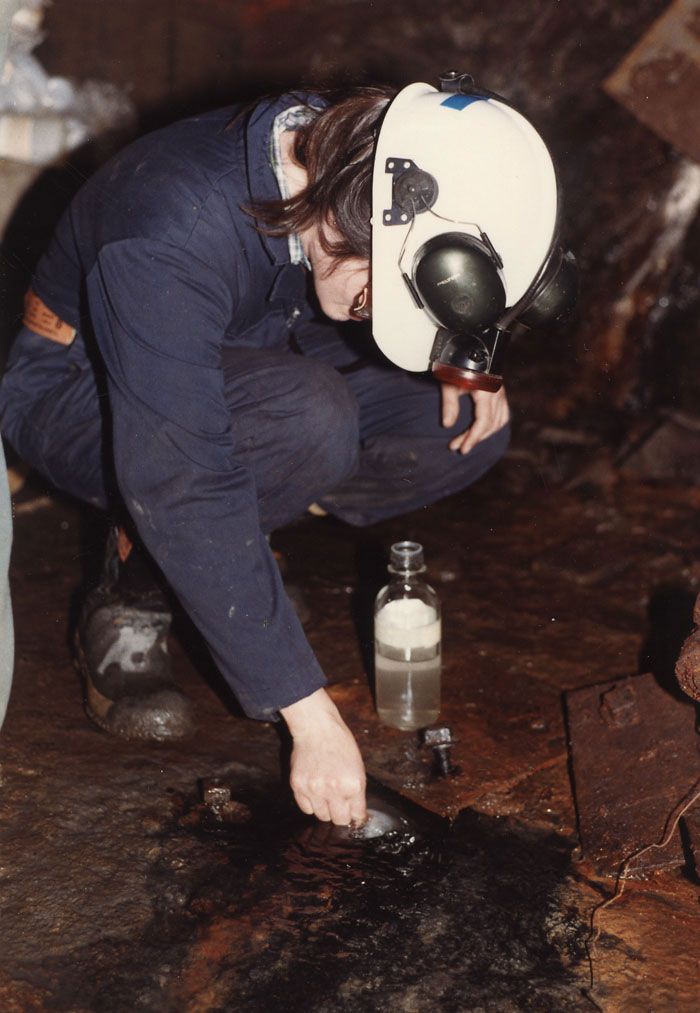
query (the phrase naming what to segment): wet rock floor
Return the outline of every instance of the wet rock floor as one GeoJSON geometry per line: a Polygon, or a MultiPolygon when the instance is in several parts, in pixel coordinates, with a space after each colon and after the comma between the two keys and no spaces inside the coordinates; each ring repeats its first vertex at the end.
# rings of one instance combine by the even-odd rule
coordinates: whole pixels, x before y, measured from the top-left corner
{"type": "Polygon", "coordinates": [[[31,483],[17,496],[13,585],[17,631],[17,679],[0,746],[2,782],[0,816],[0,1010],[289,1010],[696,1010],[700,1002],[697,953],[700,934],[697,876],[688,861],[627,884],[623,897],[599,915],[600,938],[587,947],[591,911],[615,886],[579,856],[562,702],[565,690],[653,669],[662,684],[690,620],[690,606],[700,583],[699,492],[631,483],[581,484],[572,492],[516,453],[476,490],[424,511],[361,532],[311,517],[277,535],[292,578],[305,588],[312,612],[308,634],[334,684],[332,691],[358,736],[372,781],[373,804],[395,814],[395,829],[383,837],[360,841],[297,814],[284,787],[285,744],[274,728],[238,717],[186,625],[173,645],[180,681],[196,703],[199,731],[187,744],[162,747],[112,741],[85,719],[68,646],[69,620],[81,581],[99,555],[101,532],[96,519],[31,483]],[[441,781],[415,735],[382,728],[373,714],[365,664],[369,646],[368,605],[380,582],[387,547],[401,536],[421,539],[446,613],[444,718],[456,735],[454,778],[441,781]],[[200,781],[218,776],[251,814],[243,822],[219,820],[200,803],[200,781]]]}

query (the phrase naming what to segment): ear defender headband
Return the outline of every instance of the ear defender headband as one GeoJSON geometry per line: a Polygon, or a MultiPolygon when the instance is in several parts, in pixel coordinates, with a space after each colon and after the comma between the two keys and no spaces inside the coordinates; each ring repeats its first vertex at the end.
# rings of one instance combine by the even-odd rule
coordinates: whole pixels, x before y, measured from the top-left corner
{"type": "Polygon", "coordinates": [[[373,332],[379,346],[391,360],[409,370],[431,369],[438,379],[466,389],[498,390],[502,382],[502,362],[513,322],[532,327],[546,327],[566,321],[576,301],[578,280],[575,258],[560,246],[558,189],[550,156],[537,132],[504,98],[475,88],[472,77],[451,72],[441,78],[439,92],[427,85],[409,85],[393,102],[379,136],[373,197],[373,332]],[[412,158],[386,153],[396,145],[396,151],[411,151],[412,158]],[[454,117],[454,113],[467,113],[469,121],[454,117]],[[462,220],[469,214],[478,221],[462,220]]]}

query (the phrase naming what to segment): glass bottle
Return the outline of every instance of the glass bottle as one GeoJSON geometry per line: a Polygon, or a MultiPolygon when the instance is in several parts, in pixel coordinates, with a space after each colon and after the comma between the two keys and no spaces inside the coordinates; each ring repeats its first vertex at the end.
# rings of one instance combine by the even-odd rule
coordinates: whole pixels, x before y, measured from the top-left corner
{"type": "Polygon", "coordinates": [[[441,647],[441,627],[440,604],[435,592],[421,576],[426,571],[422,547],[418,542],[403,541],[392,545],[389,567],[390,583],[378,593],[375,604],[375,688],[377,712],[383,723],[404,730],[414,730],[430,724],[438,718],[440,709],[441,647]]]}

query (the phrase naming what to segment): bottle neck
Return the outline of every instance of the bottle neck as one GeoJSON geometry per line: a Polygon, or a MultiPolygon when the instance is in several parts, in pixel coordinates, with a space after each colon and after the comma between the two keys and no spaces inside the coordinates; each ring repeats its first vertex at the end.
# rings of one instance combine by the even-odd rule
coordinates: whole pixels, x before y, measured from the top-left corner
{"type": "Polygon", "coordinates": [[[388,568],[390,573],[402,575],[406,573],[416,574],[424,571],[425,567],[423,549],[420,543],[406,540],[392,544],[388,568]]]}
{"type": "Polygon", "coordinates": [[[399,570],[389,567],[389,583],[392,585],[402,585],[411,586],[424,583],[423,575],[426,569],[424,566],[418,570],[407,571],[399,570]]]}
{"type": "Polygon", "coordinates": [[[406,580],[418,578],[420,575],[425,573],[427,568],[423,565],[409,569],[398,568],[390,564],[387,568],[390,575],[390,579],[404,579],[406,580]]]}

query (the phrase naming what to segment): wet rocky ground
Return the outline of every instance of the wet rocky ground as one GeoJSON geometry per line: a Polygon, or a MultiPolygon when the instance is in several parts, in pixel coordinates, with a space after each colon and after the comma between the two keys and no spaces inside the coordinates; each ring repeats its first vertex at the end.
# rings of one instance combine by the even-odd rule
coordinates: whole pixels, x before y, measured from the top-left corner
{"type": "MultiPolygon", "coordinates": [[[[17,495],[13,583],[17,628],[17,679],[0,746],[2,780],[0,902],[0,1007],[4,1010],[418,1010],[696,1010],[700,999],[697,960],[700,926],[697,874],[688,856],[642,880],[628,881],[622,898],[599,914],[600,937],[590,945],[590,914],[615,886],[579,854],[562,693],[572,688],[654,669],[660,681],[689,624],[690,606],[700,581],[697,490],[601,478],[595,453],[552,448],[552,434],[540,429],[476,489],[437,506],[363,531],[308,517],[276,536],[292,577],[306,589],[311,611],[308,634],[334,684],[333,693],[357,734],[372,780],[372,805],[394,816],[394,829],[382,837],[361,841],[297,814],[284,784],[286,745],[275,728],[238,717],[191,632],[182,622],[173,645],[179,678],[197,706],[198,733],[178,747],[135,744],[111,740],[86,720],[69,650],[69,628],[81,582],[100,556],[101,524],[92,516],[46,490],[34,479],[17,495]],[[445,610],[445,719],[456,735],[453,778],[439,779],[416,735],[381,728],[373,713],[367,666],[367,607],[381,580],[387,546],[406,536],[421,539],[445,610]],[[240,804],[229,818],[202,804],[202,780],[218,778],[240,804]]],[[[658,839],[664,827],[648,826],[640,846],[658,839]]]]}

